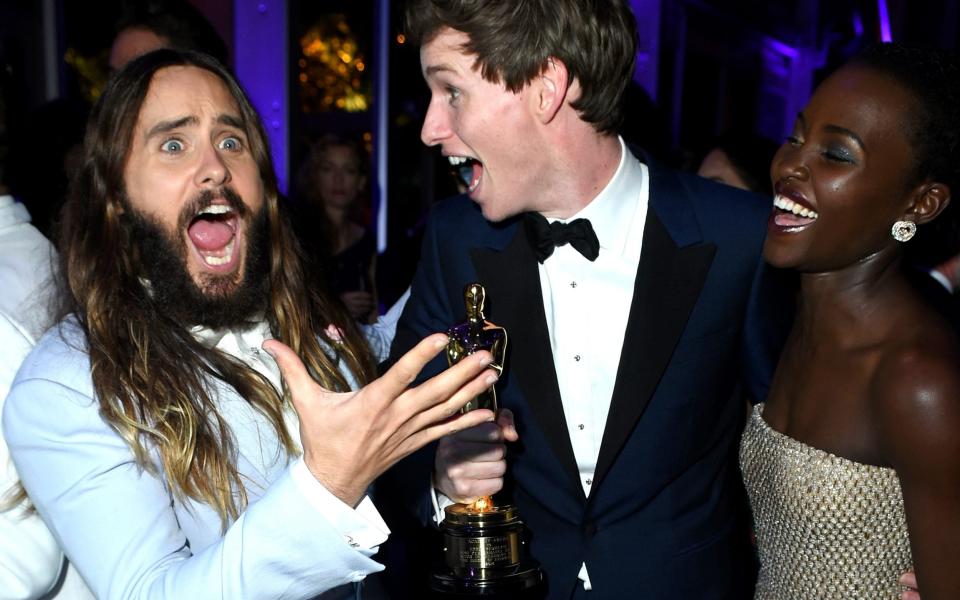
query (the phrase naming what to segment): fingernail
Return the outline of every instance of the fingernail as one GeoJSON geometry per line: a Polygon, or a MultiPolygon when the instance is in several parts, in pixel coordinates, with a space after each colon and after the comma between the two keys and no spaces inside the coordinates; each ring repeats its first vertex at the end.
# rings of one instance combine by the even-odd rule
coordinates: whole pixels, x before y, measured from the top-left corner
{"type": "Polygon", "coordinates": [[[434,344],[435,348],[439,349],[444,347],[448,344],[449,340],[447,336],[442,337],[444,338],[439,338],[434,344]]]}
{"type": "Polygon", "coordinates": [[[262,343],[261,348],[273,358],[276,360],[276,355],[272,348],[266,345],[267,344],[263,344],[262,343]]]}
{"type": "Polygon", "coordinates": [[[495,384],[498,380],[498,376],[494,373],[489,373],[491,374],[488,374],[484,381],[486,385],[491,385],[495,384]]]}
{"type": "Polygon", "coordinates": [[[479,361],[481,365],[482,366],[486,366],[492,363],[493,359],[492,355],[488,354],[483,354],[480,359],[479,361]]]}

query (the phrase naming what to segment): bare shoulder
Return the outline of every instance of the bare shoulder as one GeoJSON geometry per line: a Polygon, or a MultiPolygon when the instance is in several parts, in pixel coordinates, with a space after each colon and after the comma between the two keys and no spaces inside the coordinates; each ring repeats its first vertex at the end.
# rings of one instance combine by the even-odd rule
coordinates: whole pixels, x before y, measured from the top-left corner
{"type": "Polygon", "coordinates": [[[884,452],[891,464],[899,470],[930,465],[929,460],[946,460],[960,464],[960,345],[951,332],[930,331],[928,335],[919,335],[903,343],[895,345],[880,358],[871,386],[871,406],[884,452]]]}

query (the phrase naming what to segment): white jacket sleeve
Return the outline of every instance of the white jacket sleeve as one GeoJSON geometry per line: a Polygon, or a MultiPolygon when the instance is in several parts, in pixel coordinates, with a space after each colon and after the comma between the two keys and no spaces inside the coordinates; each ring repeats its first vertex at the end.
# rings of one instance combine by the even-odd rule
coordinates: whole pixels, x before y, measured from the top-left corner
{"type": "MultiPolygon", "coordinates": [[[[63,558],[56,541],[37,514],[27,514],[22,505],[0,513],[0,600],[27,599],[39,597],[52,588],[58,578],[63,558]]],[[[20,364],[33,345],[32,340],[27,332],[0,310],[0,412],[20,364]]],[[[5,440],[0,436],[0,497],[6,497],[18,482],[18,475],[11,462],[5,440]]]]}
{"type": "MultiPolygon", "coordinates": [[[[66,553],[98,598],[244,598],[311,598],[331,588],[360,580],[384,567],[370,558],[373,548],[344,536],[342,524],[332,521],[302,483],[298,483],[291,464],[276,477],[226,530],[207,544],[192,543],[180,523],[202,522],[219,532],[219,520],[209,507],[188,501],[181,506],[166,487],[161,475],[140,469],[125,441],[101,419],[91,393],[83,392],[90,375],[85,364],[72,364],[70,357],[47,353],[43,361],[56,364],[58,369],[37,368],[36,351],[19,375],[5,407],[4,424],[11,453],[34,503],[61,543],[66,553]]],[[[359,525],[347,526],[364,530],[364,518],[359,525]]]]}

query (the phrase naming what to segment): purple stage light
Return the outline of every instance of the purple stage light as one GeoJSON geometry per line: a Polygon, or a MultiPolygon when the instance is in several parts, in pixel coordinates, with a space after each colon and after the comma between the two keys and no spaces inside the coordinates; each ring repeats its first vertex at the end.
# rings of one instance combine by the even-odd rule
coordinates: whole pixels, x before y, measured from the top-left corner
{"type": "Polygon", "coordinates": [[[892,36],[888,8],[886,0],[877,0],[878,15],[880,28],[880,37],[882,42],[892,42],[892,36]]]}
{"type": "Polygon", "coordinates": [[[287,156],[289,123],[288,116],[289,95],[288,90],[287,8],[285,0],[265,0],[256,3],[234,0],[234,47],[235,71],[263,123],[270,144],[271,152],[281,193],[286,193],[289,169],[287,156]]]}

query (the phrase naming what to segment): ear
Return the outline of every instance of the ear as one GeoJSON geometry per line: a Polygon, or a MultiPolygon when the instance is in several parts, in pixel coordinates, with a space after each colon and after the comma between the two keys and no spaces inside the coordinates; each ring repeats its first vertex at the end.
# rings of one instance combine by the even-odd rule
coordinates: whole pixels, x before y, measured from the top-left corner
{"type": "Polygon", "coordinates": [[[548,123],[553,120],[566,100],[569,84],[569,75],[565,64],[559,58],[549,57],[540,74],[536,76],[532,82],[533,101],[535,102],[534,111],[542,123],[548,123]]]}
{"type": "Polygon", "coordinates": [[[951,192],[947,185],[936,182],[927,182],[919,186],[914,195],[914,201],[905,216],[919,224],[925,224],[936,218],[947,207],[951,200],[951,192]]]}

